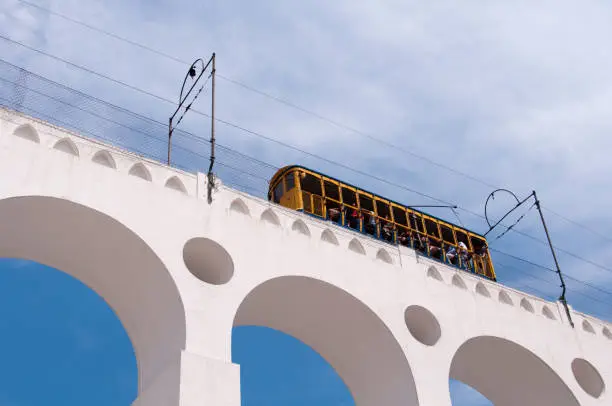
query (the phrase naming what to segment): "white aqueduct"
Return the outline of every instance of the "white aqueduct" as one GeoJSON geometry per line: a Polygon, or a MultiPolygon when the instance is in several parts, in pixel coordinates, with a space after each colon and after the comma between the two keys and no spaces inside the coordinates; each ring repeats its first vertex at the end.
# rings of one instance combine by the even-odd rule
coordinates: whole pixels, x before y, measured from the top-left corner
{"type": "Polygon", "coordinates": [[[561,306],[426,260],[405,247],[394,248],[220,185],[211,204],[206,202],[206,176],[180,171],[10,111],[0,109],[0,256],[31,259],[71,274],[100,294],[118,315],[134,346],[139,372],[138,396],[133,405],[240,406],[240,366],[231,362],[232,327],[240,325],[267,326],[292,335],[315,349],[332,365],[345,382],[359,406],[451,405],[448,377],[470,384],[498,406],[538,406],[611,405],[612,397],[606,389],[612,385],[612,325],[572,310],[576,328],[572,330],[561,306]]]}

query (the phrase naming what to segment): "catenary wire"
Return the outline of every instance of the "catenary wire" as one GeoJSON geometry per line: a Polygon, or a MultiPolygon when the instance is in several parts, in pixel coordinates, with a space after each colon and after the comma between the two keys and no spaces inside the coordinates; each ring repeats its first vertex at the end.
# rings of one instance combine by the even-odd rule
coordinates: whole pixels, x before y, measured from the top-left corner
{"type": "MultiPolygon", "coordinates": [[[[358,174],[401,189],[411,192],[438,202],[450,205],[449,202],[409,188],[403,185],[401,185],[351,167],[320,156],[283,142],[219,118],[215,118],[215,120],[228,126],[235,128],[244,132],[267,140],[328,163],[334,165],[344,168],[358,174]]],[[[87,72],[138,92],[172,104],[173,102],[163,97],[141,89],[92,70],[73,63],[64,59],[29,46],[0,34],[0,38],[51,58],[65,63],[75,68],[83,70],[87,72]]],[[[554,246],[557,249],[575,258],[583,261],[608,272],[612,272],[612,269],[586,259],[560,247],[554,246]]],[[[512,231],[529,238],[542,244],[547,244],[547,242],[538,238],[517,230],[512,231]]],[[[457,207],[468,213],[483,219],[483,216],[468,209],[457,207]]],[[[210,118],[210,115],[194,109],[193,112],[210,118]]],[[[502,224],[501,225],[507,228],[508,227],[502,224]]]]}
{"type": "MultiPolygon", "coordinates": [[[[499,187],[481,179],[465,173],[448,166],[432,160],[424,156],[420,155],[368,134],[300,106],[292,102],[273,95],[236,80],[223,75],[217,72],[218,77],[243,88],[302,112],[311,115],[331,124],[362,135],[376,141],[387,145],[395,150],[399,150],[410,155],[457,174],[472,180],[488,187],[495,188],[499,187]]],[[[34,3],[23,0],[17,0],[26,5],[56,16],[91,30],[105,35],[115,39],[137,47],[157,55],[181,64],[189,64],[186,61],[143,44],[94,26],[74,18],[34,3]]],[[[542,208],[552,214],[605,240],[610,242],[612,239],[586,226],[557,213],[542,204],[542,208]]]]}

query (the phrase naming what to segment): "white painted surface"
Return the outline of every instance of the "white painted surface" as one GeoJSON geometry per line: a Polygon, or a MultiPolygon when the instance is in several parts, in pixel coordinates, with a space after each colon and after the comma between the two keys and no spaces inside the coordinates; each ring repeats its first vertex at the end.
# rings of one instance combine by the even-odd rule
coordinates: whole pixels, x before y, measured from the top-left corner
{"type": "Polygon", "coordinates": [[[182,172],[14,113],[0,110],[0,225],[0,256],[32,259],[71,274],[99,293],[116,312],[134,344],[139,370],[139,396],[134,405],[240,405],[239,366],[231,362],[231,333],[233,325],[254,324],[276,328],[303,340],[327,359],[345,381],[358,405],[449,405],[448,376],[470,384],[499,405],[609,405],[612,376],[612,325],[573,311],[576,328],[571,330],[561,306],[469,275],[417,255],[405,247],[395,248],[221,186],[210,206],[206,201],[206,176],[182,172]],[[438,322],[434,323],[424,311],[410,312],[413,332],[408,331],[406,309],[425,308],[438,322]],[[208,245],[199,252],[198,244],[184,245],[202,238],[212,240],[221,250],[208,245]],[[585,392],[601,393],[598,399],[585,392]],[[590,367],[602,378],[600,384],[590,367]],[[440,332],[429,330],[438,324],[440,332]]]}

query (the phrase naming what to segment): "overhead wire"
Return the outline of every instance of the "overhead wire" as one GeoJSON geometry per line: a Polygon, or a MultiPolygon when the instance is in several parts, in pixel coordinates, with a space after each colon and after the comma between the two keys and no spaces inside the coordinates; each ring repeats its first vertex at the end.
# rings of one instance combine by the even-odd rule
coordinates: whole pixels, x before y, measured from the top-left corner
{"type": "MultiPolygon", "coordinates": [[[[255,131],[247,129],[241,126],[219,118],[215,116],[215,121],[221,123],[257,137],[264,139],[303,154],[320,160],[329,164],[334,165],[353,172],[359,175],[373,179],[380,182],[421,196],[447,205],[453,205],[449,202],[415,190],[372,174],[362,171],[304,150],[289,144],[267,136],[255,131]]],[[[0,34],[0,38],[45,56],[67,64],[68,65],[130,89],[154,98],[158,100],[173,104],[174,102],[168,99],[124,82],[71,62],[65,59],[27,45],[0,34]]],[[[583,258],[561,247],[554,246],[556,249],[608,272],[612,272],[612,269],[583,258]]],[[[515,229],[512,231],[545,245],[548,243],[541,239],[515,229]]],[[[456,208],[482,219],[486,219],[484,216],[466,208],[458,207],[456,208]]],[[[210,115],[195,109],[191,109],[195,113],[210,118],[210,115]]],[[[508,228],[503,223],[499,225],[508,228]]]]}
{"type": "MultiPolygon", "coordinates": [[[[264,135],[260,133],[222,119],[215,117],[216,121],[244,132],[275,143],[330,164],[349,170],[355,173],[421,196],[444,204],[451,205],[449,202],[415,190],[372,174],[365,172],[309,152],[289,144],[264,135]]],[[[92,74],[133,90],[168,103],[173,103],[172,101],[163,97],[115,79],[46,52],[29,46],[0,34],[0,38],[51,58],[58,60],[75,68],[80,69],[92,74]]],[[[556,249],[608,272],[612,272],[612,269],[579,256],[561,247],[554,246],[556,249]]],[[[512,230],[515,232],[542,244],[548,244],[543,240],[518,230],[512,230]]],[[[457,208],[484,220],[484,216],[462,207],[457,208]]],[[[208,114],[193,109],[194,113],[202,115],[206,117],[211,118],[208,114]]]]}
{"type": "MultiPolygon", "coordinates": [[[[338,163],[308,152],[283,142],[264,135],[227,121],[219,119],[218,121],[229,126],[239,129],[244,132],[252,134],[295,150],[302,153],[325,161],[331,164],[338,165],[344,168],[385,183],[419,194],[423,196],[440,202],[447,203],[443,200],[418,192],[406,187],[366,173],[342,164],[338,163]]],[[[120,81],[110,78],[105,75],[98,74],[98,75],[121,85],[159,99],[170,102],[159,96],[153,94],[120,81]]],[[[59,59],[79,69],[83,69],[90,72],[96,74],[95,72],[63,60],[59,59]]],[[[200,113],[209,118],[211,117],[205,113],[200,113]]],[[[44,54],[54,58],[54,56],[46,53],[44,54]]],[[[461,208],[463,210],[469,212],[468,210],[461,208]]],[[[201,138],[197,137],[195,138],[202,140],[201,138]]],[[[527,236],[533,238],[532,236],[526,235],[527,236]]],[[[259,177],[264,180],[267,179],[259,177]]],[[[234,167],[233,169],[239,169],[234,167]]],[[[588,260],[582,259],[588,262],[588,260]]],[[[274,165],[269,166],[274,167],[274,165]]],[[[574,255],[576,254],[568,253],[574,255]]]]}
{"type": "MultiPolygon", "coordinates": [[[[241,169],[223,162],[220,165],[231,169],[237,172],[268,182],[268,179],[256,174],[250,173],[241,169]]],[[[77,106],[70,105],[87,113],[94,114],[100,118],[111,122],[116,125],[125,126],[124,124],[103,116],[97,114],[77,106]]],[[[136,113],[124,108],[121,108],[122,111],[143,119],[162,125],[163,124],[151,118],[136,113]]],[[[612,296],[612,292],[609,292],[581,280],[568,276],[571,279],[578,282],[612,296]]],[[[159,141],[163,141],[161,139],[141,130],[127,126],[128,129],[159,141]]],[[[519,260],[530,263],[551,272],[555,272],[554,270],[518,257],[513,256],[502,252],[503,255],[508,255],[519,260]]],[[[67,104],[67,102],[45,94],[34,89],[28,88],[29,91],[41,94],[61,103],[67,104]]],[[[238,155],[249,159],[254,159],[258,162],[265,164],[272,168],[276,168],[275,166],[256,159],[245,154],[237,152],[238,155]]],[[[88,95],[65,86],[62,88],[77,92],[81,95],[87,97],[88,95]]],[[[6,81],[14,85],[23,86],[19,83],[0,78],[0,80],[6,81]]],[[[45,115],[44,113],[28,108],[38,115],[45,115]]],[[[254,190],[253,188],[245,185],[239,185],[244,188],[254,190]]],[[[81,132],[86,133],[91,133],[83,129],[77,129],[81,132]]],[[[204,156],[193,151],[189,152],[202,157],[204,156]]],[[[113,143],[117,143],[117,140],[109,140],[113,143]]],[[[230,150],[227,146],[220,147],[230,150]]],[[[181,145],[176,147],[185,149],[181,145]]],[[[105,102],[100,99],[96,99],[103,103],[105,102]]],[[[133,147],[128,148],[133,150],[133,147]]],[[[40,75],[32,74],[36,76],[40,75]]],[[[497,250],[493,251],[501,252],[497,250]]],[[[8,101],[8,99],[3,99],[8,101]]]]}
{"type": "MultiPolygon", "coordinates": [[[[216,73],[218,77],[252,92],[290,107],[336,126],[366,137],[377,142],[382,143],[395,150],[399,150],[405,153],[444,169],[491,188],[497,188],[499,187],[481,179],[435,161],[431,159],[384,140],[378,138],[371,135],[310,110],[282,98],[275,96],[239,81],[226,76],[220,73],[216,73]]],[[[32,7],[86,28],[117,40],[139,48],[156,55],[181,64],[189,64],[184,60],[146,45],[92,25],[85,22],[40,5],[24,0],[17,0],[22,4],[32,7]]],[[[610,242],[612,239],[586,226],[557,213],[550,209],[544,205],[540,205],[543,209],[567,221],[568,222],[610,242]]]]}

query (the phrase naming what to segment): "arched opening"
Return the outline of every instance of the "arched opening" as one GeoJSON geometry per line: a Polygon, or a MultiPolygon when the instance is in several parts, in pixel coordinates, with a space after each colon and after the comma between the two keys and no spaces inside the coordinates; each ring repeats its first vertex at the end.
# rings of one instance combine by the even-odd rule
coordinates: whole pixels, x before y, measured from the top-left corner
{"type": "Polygon", "coordinates": [[[535,354],[523,347],[511,341],[497,337],[489,336],[481,336],[470,339],[460,346],[454,356],[451,364],[449,378],[463,383],[470,386],[487,398],[496,406],[511,406],[515,405],[534,406],[580,406],[570,390],[557,374],[535,354]]]}
{"type": "Polygon", "coordinates": [[[452,406],[495,406],[487,398],[475,389],[465,383],[453,379],[449,379],[449,388],[452,406]]]}
{"type": "MultiPolygon", "coordinates": [[[[325,282],[307,277],[285,276],[267,281],[252,290],[239,307],[234,322],[234,326],[258,326],[267,327],[292,336],[309,346],[328,362],[333,367],[349,389],[356,404],[362,406],[400,406],[418,405],[416,390],[411,370],[402,349],[384,323],[363,303],[345,291],[325,282]]],[[[266,372],[261,370],[260,377],[266,372]]]]}
{"type": "Polygon", "coordinates": [[[2,229],[0,236],[0,257],[28,259],[62,271],[77,279],[101,296],[115,312],[131,339],[138,365],[138,386],[139,392],[147,388],[160,373],[176,363],[185,344],[185,312],[176,286],[165,266],[153,251],[138,235],[116,220],[101,212],[66,200],[48,197],[30,196],[0,200],[0,222],[2,229]]]}
{"type": "Polygon", "coordinates": [[[129,405],[136,398],[138,390],[138,372],[135,354],[129,336],[115,313],[101,297],[81,282],[65,273],[38,263],[21,259],[3,258],[0,262],[0,315],[2,321],[2,338],[0,379],[2,383],[0,404],[41,404],[75,406],[94,403],[99,404],[129,405]]]}
{"type": "Polygon", "coordinates": [[[232,362],[239,364],[241,379],[240,392],[243,405],[334,405],[355,406],[351,393],[341,378],[330,364],[313,349],[294,337],[274,329],[256,326],[243,326],[234,328],[232,335],[232,362]]]}

